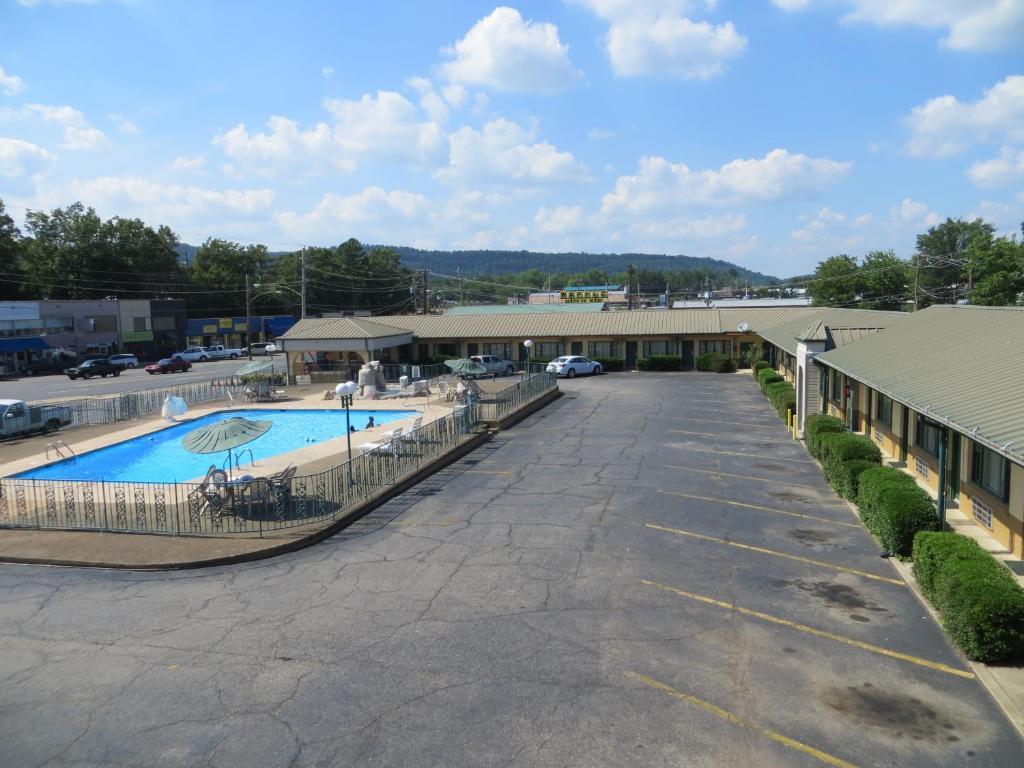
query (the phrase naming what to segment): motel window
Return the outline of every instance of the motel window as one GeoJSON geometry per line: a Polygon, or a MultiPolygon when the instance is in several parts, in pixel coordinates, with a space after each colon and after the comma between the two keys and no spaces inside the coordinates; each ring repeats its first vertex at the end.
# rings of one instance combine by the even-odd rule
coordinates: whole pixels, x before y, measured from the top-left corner
{"type": "Polygon", "coordinates": [[[923,416],[918,413],[915,432],[915,445],[930,454],[937,457],[939,452],[939,447],[941,439],[941,429],[939,425],[923,416]]]}
{"type": "Polygon", "coordinates": [[[435,357],[450,359],[458,357],[458,345],[455,343],[436,343],[434,345],[435,357]]]}
{"type": "Polygon", "coordinates": [[[426,360],[431,357],[430,352],[429,344],[419,344],[418,347],[417,360],[422,361],[426,360]]]}
{"type": "Polygon", "coordinates": [[[85,332],[108,333],[116,332],[117,328],[117,319],[115,315],[102,315],[85,318],[85,332]]]}
{"type": "Polygon", "coordinates": [[[732,356],[732,344],[731,340],[700,340],[698,343],[698,354],[702,355],[713,352],[719,353],[728,356],[732,356]]]}
{"type": "Polygon", "coordinates": [[[467,356],[475,356],[479,354],[479,345],[476,343],[467,343],[467,356]]]}
{"type": "Polygon", "coordinates": [[[833,370],[829,370],[830,392],[830,400],[838,404],[842,404],[842,378],[838,371],[833,370]]]}
{"type": "Polygon", "coordinates": [[[880,393],[876,393],[875,412],[875,417],[878,422],[890,428],[892,427],[892,419],[893,403],[892,399],[880,393]]]}
{"type": "Polygon", "coordinates": [[[679,351],[678,342],[674,341],[643,341],[643,357],[649,357],[653,355],[670,356],[679,356],[679,351]]]}
{"type": "Polygon", "coordinates": [[[504,360],[512,360],[512,343],[484,343],[482,346],[482,353],[486,355],[491,355],[499,357],[504,360]]]}
{"type": "Polygon", "coordinates": [[[572,341],[570,344],[570,354],[576,356],[583,356],[583,341],[572,341]]]}
{"type": "Polygon", "coordinates": [[[1005,502],[1008,497],[1009,467],[1007,460],[1002,456],[974,442],[973,448],[971,472],[971,481],[1005,502]]]}
{"type": "Polygon", "coordinates": [[[589,357],[594,358],[618,358],[622,356],[619,347],[619,342],[611,341],[605,341],[603,342],[589,342],[589,357]]]}
{"type": "Polygon", "coordinates": [[[535,342],[532,354],[532,357],[537,360],[551,360],[562,355],[562,345],[558,342],[535,342]]]}

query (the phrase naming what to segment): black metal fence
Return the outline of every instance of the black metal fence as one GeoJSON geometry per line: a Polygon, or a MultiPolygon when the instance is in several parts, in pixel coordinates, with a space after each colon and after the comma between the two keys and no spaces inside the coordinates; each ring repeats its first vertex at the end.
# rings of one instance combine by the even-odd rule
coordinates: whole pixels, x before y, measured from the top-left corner
{"type": "Polygon", "coordinates": [[[336,519],[386,487],[393,486],[480,430],[484,422],[494,421],[555,387],[554,374],[538,374],[475,404],[454,409],[452,413],[324,471],[308,475],[278,478],[272,475],[219,484],[43,480],[0,477],[0,528],[19,528],[126,532],[188,536],[255,534],[336,519]]]}

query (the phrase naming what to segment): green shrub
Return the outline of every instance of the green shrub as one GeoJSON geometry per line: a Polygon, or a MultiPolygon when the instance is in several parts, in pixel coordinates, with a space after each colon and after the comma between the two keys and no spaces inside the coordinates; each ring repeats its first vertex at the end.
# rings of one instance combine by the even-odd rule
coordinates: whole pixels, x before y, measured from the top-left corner
{"type": "Polygon", "coordinates": [[[728,373],[736,371],[736,365],[734,360],[728,356],[715,352],[709,352],[697,357],[695,361],[695,368],[699,371],[707,371],[723,373],[728,373]]]}
{"type": "Polygon", "coordinates": [[[623,372],[625,367],[625,362],[623,358],[595,357],[591,359],[600,364],[603,372],[623,372]]]}
{"type": "Polygon", "coordinates": [[[865,470],[878,466],[877,462],[864,459],[854,459],[838,463],[833,471],[832,477],[828,479],[839,495],[848,500],[856,500],[860,476],[865,470]]]}
{"type": "Polygon", "coordinates": [[[820,458],[820,438],[824,433],[843,432],[847,429],[842,420],[825,414],[813,414],[806,418],[804,431],[807,450],[814,458],[820,458]]]}
{"type": "Polygon", "coordinates": [[[681,369],[682,365],[682,360],[680,357],[671,355],[652,355],[646,358],[642,358],[637,361],[637,366],[640,371],[677,371],[681,369]]]}
{"type": "Polygon", "coordinates": [[[796,395],[795,390],[792,385],[784,381],[777,381],[769,384],[766,389],[766,394],[769,400],[781,418],[786,419],[788,410],[795,411],[796,403],[796,395]]]}
{"type": "Polygon", "coordinates": [[[757,362],[761,361],[762,351],[760,345],[752,344],[741,353],[738,365],[739,368],[752,368],[757,362]]]}
{"type": "Polygon", "coordinates": [[[757,360],[752,364],[751,368],[752,372],[752,376],[757,379],[759,372],[764,369],[770,369],[771,367],[770,363],[764,360],[757,360]]]}
{"type": "Polygon", "coordinates": [[[882,457],[879,448],[870,439],[863,435],[847,432],[823,433],[818,440],[819,450],[819,456],[826,479],[835,487],[840,465],[844,462],[855,460],[865,460],[877,465],[881,464],[882,457]]]}
{"type": "Polygon", "coordinates": [[[766,389],[769,384],[776,382],[784,381],[784,377],[769,367],[758,372],[758,382],[762,392],[766,393],[766,389]]]}
{"type": "Polygon", "coordinates": [[[1024,593],[1009,571],[971,539],[954,533],[923,532],[916,535],[913,543],[914,573],[922,591],[940,614],[943,625],[956,645],[972,660],[985,662],[1008,661],[1024,656],[1024,593]]]}
{"type": "Polygon", "coordinates": [[[934,505],[928,493],[918,486],[910,476],[894,468],[881,466],[865,470],[860,474],[857,502],[865,526],[877,538],[883,549],[894,554],[905,556],[911,553],[914,537],[919,531],[934,531],[939,527],[934,505]]]}

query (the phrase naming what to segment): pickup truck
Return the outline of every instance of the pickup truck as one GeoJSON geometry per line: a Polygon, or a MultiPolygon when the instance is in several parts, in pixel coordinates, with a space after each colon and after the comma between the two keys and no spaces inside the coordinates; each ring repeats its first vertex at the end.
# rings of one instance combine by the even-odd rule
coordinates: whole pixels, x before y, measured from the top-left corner
{"type": "Polygon", "coordinates": [[[485,367],[488,374],[496,376],[507,375],[513,375],[515,368],[514,364],[499,357],[492,355],[476,355],[469,358],[485,367]]]}
{"type": "Polygon", "coordinates": [[[175,353],[170,357],[180,357],[190,363],[201,362],[206,362],[212,358],[206,347],[188,347],[184,351],[175,353]]]}
{"type": "Polygon", "coordinates": [[[222,345],[213,345],[206,348],[209,358],[213,360],[236,359],[243,355],[242,349],[232,348],[228,348],[222,345]]]}
{"type": "Polygon", "coordinates": [[[22,400],[0,399],[0,438],[6,438],[30,433],[36,431],[42,432],[55,430],[70,424],[72,420],[70,407],[65,406],[51,405],[29,406],[22,400]]]}
{"type": "Polygon", "coordinates": [[[120,367],[111,363],[106,359],[94,359],[87,360],[74,367],[67,368],[64,372],[71,381],[79,378],[88,379],[95,375],[104,378],[108,375],[118,377],[122,371],[120,367]]]}

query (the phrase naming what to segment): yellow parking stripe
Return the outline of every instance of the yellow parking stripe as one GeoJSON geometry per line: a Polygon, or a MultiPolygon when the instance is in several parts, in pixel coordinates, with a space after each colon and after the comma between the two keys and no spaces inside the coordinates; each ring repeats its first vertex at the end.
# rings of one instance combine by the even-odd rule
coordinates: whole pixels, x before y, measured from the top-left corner
{"type": "Polygon", "coordinates": [[[803,463],[813,464],[814,462],[810,460],[791,458],[778,457],[774,456],[768,457],[762,454],[756,453],[737,452],[712,449],[695,448],[687,446],[684,450],[695,452],[699,452],[756,458],[768,461],[781,461],[803,463]]]}
{"type": "MultiPolygon", "coordinates": [[[[663,468],[685,471],[743,479],[759,480],[774,485],[783,485],[793,487],[805,488],[818,491],[826,491],[828,490],[811,484],[794,483],[787,481],[780,481],[773,478],[765,478],[706,469],[686,466],[672,465],[659,465],[663,468]]],[[[819,502],[830,504],[842,504],[842,502],[819,502]]]]}
{"type": "Polygon", "coordinates": [[[745,550],[792,560],[834,570],[849,573],[866,578],[900,586],[905,586],[905,582],[897,579],[883,576],[852,568],[760,547],[727,540],[689,531],[647,523],[646,527],[651,529],[726,545],[745,550]]]}
{"type": "Polygon", "coordinates": [[[899,660],[967,679],[975,679],[972,672],[889,649],[822,630],[723,601],[678,589],[655,581],[641,580],[642,584],[660,589],[680,596],[756,618],[815,636],[841,643],[899,660]]]}
{"type": "Polygon", "coordinates": [[[830,524],[857,529],[862,527],[858,524],[848,523],[811,515],[759,505],[714,497],[710,497],[673,491],[667,491],[659,489],[657,492],[662,494],[735,506],[759,511],[763,511],[795,517],[814,520],[830,524]]]}
{"type": "Polygon", "coordinates": [[[711,714],[737,726],[764,736],[785,746],[813,757],[834,768],[856,768],[855,765],[770,729],[745,720],[730,712],[709,702],[700,699],[647,676],[636,672],[626,673],[642,684],[663,692],[676,699],[696,706],[711,714]]]}

